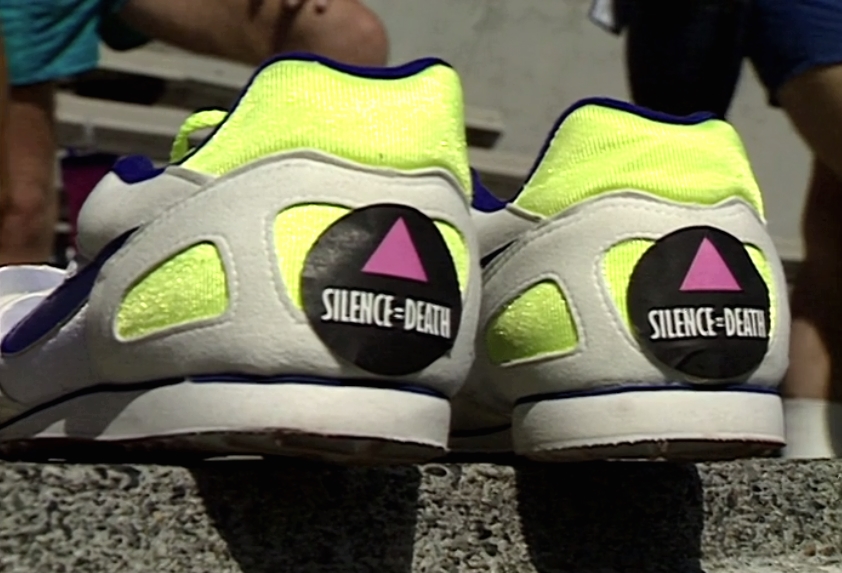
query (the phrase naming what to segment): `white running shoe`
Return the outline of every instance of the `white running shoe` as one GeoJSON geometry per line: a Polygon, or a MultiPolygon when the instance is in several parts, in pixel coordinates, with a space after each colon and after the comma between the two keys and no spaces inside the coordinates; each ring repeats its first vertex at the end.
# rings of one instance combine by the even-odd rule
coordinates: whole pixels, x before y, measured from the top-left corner
{"type": "Polygon", "coordinates": [[[472,364],[480,302],[479,252],[469,210],[471,192],[461,88],[457,74],[440,60],[421,60],[398,68],[368,69],[345,66],[315,57],[299,55],[276,59],[258,70],[234,107],[208,139],[166,168],[156,171],[146,159],[124,158],[93,192],[80,215],[79,247],[85,263],[4,336],[0,345],[0,395],[14,408],[0,420],[0,451],[9,456],[70,458],[169,450],[211,456],[231,454],[289,454],[341,461],[377,462],[418,461],[442,454],[447,446],[451,398],[461,386],[472,364]]]}
{"type": "Polygon", "coordinates": [[[611,100],[580,101],[561,117],[521,193],[508,205],[480,192],[474,201],[484,265],[484,289],[475,367],[469,382],[455,402],[451,444],[455,452],[511,451],[538,460],[560,461],[615,458],[718,459],[765,453],[784,445],[783,413],[777,389],[786,369],[790,317],[781,262],[764,224],[762,198],[740,139],[731,126],[706,115],[674,118],[611,100]]]}

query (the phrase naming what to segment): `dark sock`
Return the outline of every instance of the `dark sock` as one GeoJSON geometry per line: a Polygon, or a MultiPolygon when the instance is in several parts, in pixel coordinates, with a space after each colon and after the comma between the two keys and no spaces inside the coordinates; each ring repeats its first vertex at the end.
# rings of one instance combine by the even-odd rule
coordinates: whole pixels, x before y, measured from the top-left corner
{"type": "Polygon", "coordinates": [[[674,115],[687,115],[706,110],[724,118],[731,103],[739,77],[744,51],[744,40],[749,8],[749,0],[624,0],[624,18],[628,21],[626,55],[633,100],[639,105],[674,115]]]}

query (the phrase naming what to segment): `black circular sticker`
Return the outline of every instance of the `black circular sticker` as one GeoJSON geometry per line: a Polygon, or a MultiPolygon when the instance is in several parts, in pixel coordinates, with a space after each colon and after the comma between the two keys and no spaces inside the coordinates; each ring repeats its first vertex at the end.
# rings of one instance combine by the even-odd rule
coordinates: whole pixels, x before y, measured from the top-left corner
{"type": "Polygon", "coordinates": [[[710,227],[691,227],[674,232],[658,240],[645,252],[632,273],[628,291],[628,307],[635,334],[644,350],[656,361],[692,379],[723,382],[744,376],[758,367],[769,349],[770,298],[767,286],[740,240],[724,231],[710,227]]]}
{"type": "Polygon", "coordinates": [[[323,342],[338,356],[370,372],[385,375],[404,375],[420,371],[451,350],[461,322],[462,301],[456,269],[448,247],[432,220],[417,210],[403,205],[382,204],[352,211],[335,222],[321,235],[307,255],[301,282],[304,309],[310,323],[323,342]]]}

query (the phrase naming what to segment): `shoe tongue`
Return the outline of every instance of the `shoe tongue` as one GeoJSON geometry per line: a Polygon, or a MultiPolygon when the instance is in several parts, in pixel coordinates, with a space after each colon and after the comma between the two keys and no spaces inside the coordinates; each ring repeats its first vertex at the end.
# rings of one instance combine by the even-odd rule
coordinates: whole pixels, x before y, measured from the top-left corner
{"type": "Polygon", "coordinates": [[[626,103],[607,99],[582,100],[569,109],[556,124],[527,182],[514,203],[523,209],[546,216],[553,216],[578,203],[605,193],[626,190],[636,190],[681,203],[712,205],[736,195],[741,197],[762,214],[762,200],[743,145],[736,131],[727,123],[707,114],[679,117],[658,113],[626,103]]]}
{"type": "Polygon", "coordinates": [[[396,68],[363,68],[347,66],[309,55],[292,55],[270,61],[257,71],[227,118],[203,144],[183,161],[183,167],[214,176],[218,176],[266,156],[296,149],[313,149],[369,166],[403,170],[414,170],[435,167],[447,169],[462,183],[466,193],[471,190],[467,153],[461,83],[455,71],[442,61],[434,59],[419,60],[396,68]]]}

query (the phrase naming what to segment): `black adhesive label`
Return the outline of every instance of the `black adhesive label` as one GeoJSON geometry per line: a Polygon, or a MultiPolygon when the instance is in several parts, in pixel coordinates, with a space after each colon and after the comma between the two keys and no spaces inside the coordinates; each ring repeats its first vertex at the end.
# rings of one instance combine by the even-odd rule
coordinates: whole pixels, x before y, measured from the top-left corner
{"type": "Polygon", "coordinates": [[[710,227],[692,227],[677,231],[658,240],[644,254],[633,271],[628,290],[628,306],[635,335],[650,357],[673,370],[693,378],[708,381],[725,381],[746,375],[758,367],[767,353],[770,334],[770,299],[767,286],[740,240],[724,231],[710,227]]]}
{"type": "Polygon", "coordinates": [[[460,325],[462,305],[457,273],[447,245],[432,220],[417,210],[401,205],[377,205],[353,211],[338,220],[321,235],[306,258],[301,284],[305,312],[311,325],[325,344],[338,356],[370,372],[385,375],[405,375],[420,371],[451,350],[460,325]]]}

